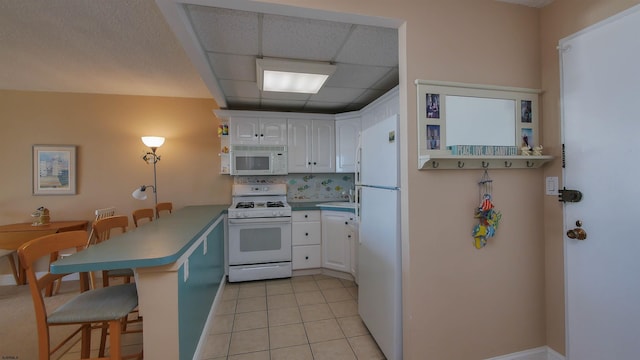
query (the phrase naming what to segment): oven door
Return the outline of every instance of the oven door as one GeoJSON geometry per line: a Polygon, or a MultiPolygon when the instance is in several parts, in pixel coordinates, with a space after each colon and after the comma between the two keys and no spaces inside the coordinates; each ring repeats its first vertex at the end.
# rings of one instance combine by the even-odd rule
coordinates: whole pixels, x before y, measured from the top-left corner
{"type": "Polygon", "coordinates": [[[291,217],[284,218],[256,218],[228,219],[229,239],[228,237],[229,249],[229,265],[257,264],[287,261],[291,261],[291,217]]]}

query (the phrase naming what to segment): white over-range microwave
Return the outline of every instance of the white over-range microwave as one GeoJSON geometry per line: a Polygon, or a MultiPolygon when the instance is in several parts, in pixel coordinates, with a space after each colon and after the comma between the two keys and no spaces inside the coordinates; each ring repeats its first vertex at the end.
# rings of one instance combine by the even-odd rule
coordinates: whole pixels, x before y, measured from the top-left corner
{"type": "Polygon", "coordinates": [[[232,145],[230,149],[230,175],[279,175],[288,173],[287,147],[282,145],[232,145]]]}

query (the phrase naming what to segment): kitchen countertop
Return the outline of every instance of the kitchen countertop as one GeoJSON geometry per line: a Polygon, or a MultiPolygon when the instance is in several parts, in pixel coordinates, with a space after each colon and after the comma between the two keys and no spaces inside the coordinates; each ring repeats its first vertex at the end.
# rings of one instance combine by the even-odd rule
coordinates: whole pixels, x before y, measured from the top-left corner
{"type": "Polygon", "coordinates": [[[174,211],[171,215],[162,217],[137,228],[131,228],[125,233],[114,237],[107,241],[91,246],[80,252],[51,263],[51,273],[66,273],[118,269],[123,268],[137,268],[150,267],[170,264],[176,262],[180,257],[218,218],[226,213],[229,205],[205,205],[201,206],[190,206],[174,211]]]}
{"type": "Polygon", "coordinates": [[[293,211],[301,211],[320,210],[324,209],[336,211],[355,212],[354,207],[350,207],[344,206],[340,203],[349,204],[353,204],[346,201],[345,202],[333,201],[318,201],[314,202],[288,202],[293,211]]]}

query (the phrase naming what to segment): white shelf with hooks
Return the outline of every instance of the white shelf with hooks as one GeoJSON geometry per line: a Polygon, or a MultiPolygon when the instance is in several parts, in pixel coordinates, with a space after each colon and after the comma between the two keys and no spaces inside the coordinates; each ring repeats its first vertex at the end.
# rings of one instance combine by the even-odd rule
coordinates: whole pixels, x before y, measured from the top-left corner
{"type": "Polygon", "coordinates": [[[491,169],[515,169],[538,168],[555,158],[547,155],[537,156],[518,155],[504,156],[471,156],[449,155],[423,155],[418,157],[418,170],[444,170],[491,169]]]}

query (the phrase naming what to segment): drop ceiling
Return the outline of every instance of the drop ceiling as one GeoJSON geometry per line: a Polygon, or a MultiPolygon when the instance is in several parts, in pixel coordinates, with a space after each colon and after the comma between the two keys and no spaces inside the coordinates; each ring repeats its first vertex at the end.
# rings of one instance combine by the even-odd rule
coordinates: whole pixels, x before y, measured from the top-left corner
{"type": "MultiPolygon", "coordinates": [[[[359,15],[332,13],[245,0],[144,0],[128,1],[62,0],[1,0],[0,8],[0,89],[16,90],[207,98],[214,98],[223,108],[321,112],[333,113],[359,109],[398,83],[398,48],[397,29],[401,20],[381,18],[370,21],[359,15]],[[255,60],[259,57],[281,57],[333,62],[339,69],[329,80],[325,88],[315,95],[264,93],[259,91],[255,82],[255,60]]],[[[501,0],[536,7],[545,6],[550,0],[501,0]]]]}
{"type": "Polygon", "coordinates": [[[184,26],[193,31],[195,46],[206,59],[207,68],[199,70],[204,78],[214,78],[208,82],[209,87],[218,86],[224,98],[219,101],[223,107],[230,109],[241,109],[333,113],[359,110],[398,84],[398,37],[396,29],[307,18],[247,11],[226,8],[186,4],[183,9],[188,20],[184,26]],[[338,66],[336,71],[317,94],[299,94],[261,91],[256,84],[256,60],[264,57],[325,62],[338,66]]]}

